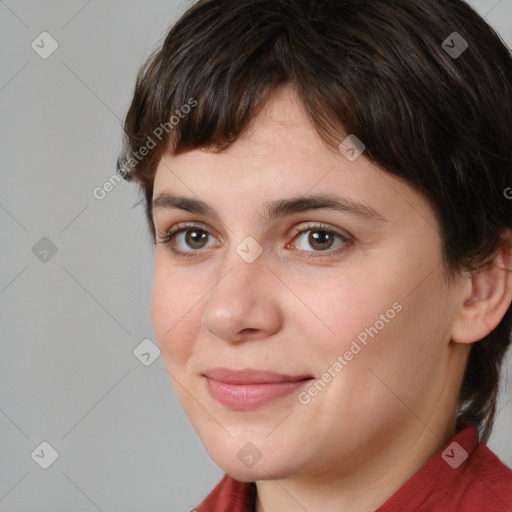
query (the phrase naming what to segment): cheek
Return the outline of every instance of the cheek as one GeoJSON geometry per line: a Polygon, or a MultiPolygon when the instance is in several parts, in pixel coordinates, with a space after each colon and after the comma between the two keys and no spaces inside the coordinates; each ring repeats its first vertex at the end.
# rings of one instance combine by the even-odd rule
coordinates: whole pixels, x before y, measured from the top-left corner
{"type": "Polygon", "coordinates": [[[440,271],[435,272],[425,279],[423,266],[404,261],[399,264],[395,260],[393,265],[376,264],[369,268],[360,268],[357,272],[344,273],[341,278],[320,280],[302,284],[298,289],[302,302],[297,301],[290,313],[301,326],[311,343],[311,351],[318,356],[319,369],[331,367],[338,357],[346,355],[350,366],[360,366],[359,378],[367,378],[368,367],[384,369],[388,377],[392,379],[403,377],[410,373],[411,380],[415,380],[416,374],[437,364],[450,329],[450,311],[442,297],[444,289],[440,271]]]}
{"type": "Polygon", "coordinates": [[[197,302],[200,292],[196,287],[200,287],[189,280],[185,283],[181,282],[176,273],[172,275],[168,272],[162,270],[159,265],[155,263],[151,299],[151,317],[153,329],[165,363],[167,367],[180,367],[187,359],[193,345],[193,341],[197,338],[200,325],[200,320],[195,312],[194,306],[197,302]]]}
{"type": "Polygon", "coordinates": [[[402,404],[406,403],[413,411],[433,410],[437,399],[442,391],[442,384],[446,379],[450,332],[451,312],[450,305],[440,299],[443,291],[441,276],[434,274],[430,280],[410,293],[410,287],[390,297],[400,308],[387,323],[372,323],[377,330],[372,329],[374,336],[369,336],[365,347],[357,357],[357,362],[351,369],[351,374],[357,383],[357,389],[366,389],[368,398],[367,409],[380,409],[383,414],[386,408],[389,415],[409,414],[402,404]],[[378,404],[387,404],[385,409],[378,404]],[[427,388],[431,393],[426,393],[427,388]]]}
{"type": "Polygon", "coordinates": [[[295,300],[292,313],[296,322],[301,323],[301,330],[308,333],[308,337],[315,351],[321,351],[330,360],[350,350],[353,341],[358,341],[363,348],[365,341],[371,339],[370,333],[385,331],[399,314],[393,306],[397,301],[397,293],[389,290],[383,282],[381,286],[376,285],[375,279],[369,279],[360,272],[354,272],[349,275],[344,274],[334,280],[331,276],[323,281],[317,280],[298,288],[301,301],[295,300]],[[384,321],[380,318],[384,314],[384,321]]]}

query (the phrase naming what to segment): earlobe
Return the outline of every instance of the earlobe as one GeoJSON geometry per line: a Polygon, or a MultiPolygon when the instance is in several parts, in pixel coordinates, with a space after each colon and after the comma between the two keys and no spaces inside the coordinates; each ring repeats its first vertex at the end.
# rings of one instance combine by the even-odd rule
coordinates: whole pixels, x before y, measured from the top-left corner
{"type": "Polygon", "coordinates": [[[468,344],[480,340],[489,334],[498,325],[512,303],[512,248],[510,232],[507,237],[503,236],[503,242],[492,263],[483,269],[471,275],[466,291],[463,295],[456,320],[453,327],[451,340],[457,343],[468,344]]]}

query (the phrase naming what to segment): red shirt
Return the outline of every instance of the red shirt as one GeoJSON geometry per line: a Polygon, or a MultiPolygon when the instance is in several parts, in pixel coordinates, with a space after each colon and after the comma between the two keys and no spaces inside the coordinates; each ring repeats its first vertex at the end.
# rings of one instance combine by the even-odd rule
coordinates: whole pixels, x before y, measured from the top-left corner
{"type": "MultiPolygon", "coordinates": [[[[389,499],[374,512],[512,512],[512,470],[502,463],[494,453],[485,445],[478,442],[478,433],[474,427],[466,424],[459,433],[455,435],[449,443],[439,451],[389,499]]],[[[199,512],[254,512],[255,484],[250,482],[239,482],[226,474],[213,490],[195,510],[199,512]]]]}

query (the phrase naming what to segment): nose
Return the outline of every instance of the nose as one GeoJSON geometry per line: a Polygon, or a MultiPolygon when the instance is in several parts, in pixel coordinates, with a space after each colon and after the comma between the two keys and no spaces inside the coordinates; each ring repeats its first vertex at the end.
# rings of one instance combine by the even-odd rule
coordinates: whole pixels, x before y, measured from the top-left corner
{"type": "Polygon", "coordinates": [[[280,283],[267,266],[263,254],[252,263],[248,263],[235,252],[222,268],[222,274],[218,277],[206,299],[206,304],[202,312],[201,324],[206,331],[227,342],[236,344],[244,341],[262,339],[272,335],[279,330],[282,323],[282,317],[276,288],[280,283]]]}

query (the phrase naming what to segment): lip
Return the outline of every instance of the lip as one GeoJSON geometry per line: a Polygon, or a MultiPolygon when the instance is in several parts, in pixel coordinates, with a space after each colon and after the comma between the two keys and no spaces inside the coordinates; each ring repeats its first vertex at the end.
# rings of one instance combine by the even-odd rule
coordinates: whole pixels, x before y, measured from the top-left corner
{"type": "Polygon", "coordinates": [[[263,370],[248,369],[240,370],[235,370],[224,368],[213,368],[206,371],[203,375],[206,379],[207,388],[212,398],[228,408],[237,409],[250,409],[262,406],[270,402],[286,396],[298,390],[313,378],[308,375],[289,375],[263,370]]]}

